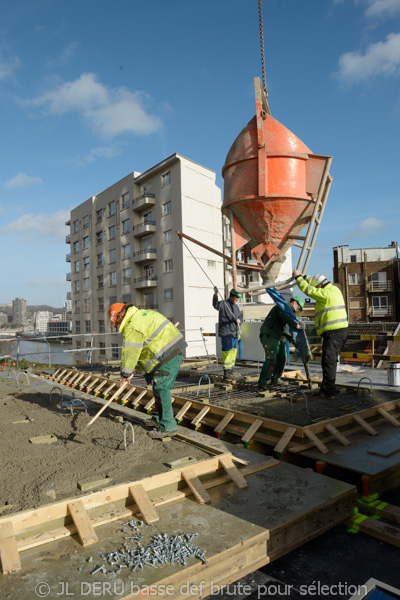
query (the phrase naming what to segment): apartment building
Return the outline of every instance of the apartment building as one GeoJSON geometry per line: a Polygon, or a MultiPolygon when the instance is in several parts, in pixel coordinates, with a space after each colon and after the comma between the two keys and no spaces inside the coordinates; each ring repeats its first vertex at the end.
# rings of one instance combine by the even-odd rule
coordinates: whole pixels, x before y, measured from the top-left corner
{"type": "Polygon", "coordinates": [[[399,251],[397,242],[392,242],[387,248],[368,248],[350,249],[348,245],[333,248],[334,262],[334,281],[339,283],[342,289],[350,322],[374,322],[378,321],[387,322],[400,321],[399,282],[399,251]]]}
{"type": "MultiPolygon", "coordinates": [[[[214,284],[223,290],[224,279],[222,258],[188,241],[182,242],[176,232],[181,231],[222,252],[221,193],[215,182],[214,172],[177,153],[141,174],[133,172],[72,210],[69,224],[70,232],[66,239],[71,248],[66,260],[72,265],[66,279],[71,282],[70,298],[72,305],[74,363],[98,362],[120,358],[121,336],[112,330],[108,317],[108,307],[115,302],[131,302],[138,307],[158,310],[178,326],[185,336],[188,346],[186,356],[202,355],[206,353],[202,332],[215,332],[216,313],[211,302],[214,284]]],[[[215,354],[215,338],[207,337],[207,352],[215,354]]]]}
{"type": "Polygon", "coordinates": [[[19,297],[12,301],[13,321],[14,324],[25,324],[27,317],[27,309],[26,300],[21,297],[19,297]]]}

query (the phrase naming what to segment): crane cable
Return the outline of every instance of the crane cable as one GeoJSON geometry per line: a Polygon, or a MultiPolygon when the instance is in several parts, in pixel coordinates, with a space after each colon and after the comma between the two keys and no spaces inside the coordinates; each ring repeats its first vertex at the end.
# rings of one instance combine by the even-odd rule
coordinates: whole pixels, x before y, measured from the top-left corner
{"type": "Polygon", "coordinates": [[[268,98],[268,94],[266,84],[265,64],[264,49],[264,38],[263,29],[262,6],[262,0],[258,0],[259,16],[260,39],[261,51],[262,74],[263,90],[268,98]]]}

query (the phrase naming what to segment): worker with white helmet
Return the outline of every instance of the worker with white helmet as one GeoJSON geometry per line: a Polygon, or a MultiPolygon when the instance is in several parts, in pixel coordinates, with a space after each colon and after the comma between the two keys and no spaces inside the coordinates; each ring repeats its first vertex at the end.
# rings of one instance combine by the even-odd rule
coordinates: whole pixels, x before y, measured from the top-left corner
{"type": "Polygon", "coordinates": [[[177,429],[171,402],[171,392],[183,358],[182,352],[187,345],[180,332],[171,321],[158,312],[146,309],[139,309],[131,304],[115,303],[109,307],[109,318],[112,324],[123,336],[121,363],[121,385],[126,382],[130,383],[131,378],[137,367],[145,372],[146,383],[152,383],[156,413],[152,418],[154,430],[149,432],[149,436],[155,439],[162,439],[173,434],[177,429]]]}
{"type": "Polygon", "coordinates": [[[316,301],[315,312],[315,324],[317,333],[322,339],[322,363],[323,379],[321,387],[316,394],[325,399],[332,399],[336,392],[335,386],[337,362],[339,356],[347,340],[348,320],[345,304],[342,293],[338,287],[329,282],[324,275],[318,274],[311,277],[303,274],[295,268],[293,275],[300,290],[305,294],[316,301]]]}

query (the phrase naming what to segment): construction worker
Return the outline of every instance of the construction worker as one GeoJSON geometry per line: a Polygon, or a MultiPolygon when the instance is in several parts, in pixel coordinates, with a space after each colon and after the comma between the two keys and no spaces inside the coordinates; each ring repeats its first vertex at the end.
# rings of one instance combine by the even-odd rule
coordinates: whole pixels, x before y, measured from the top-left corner
{"type": "Polygon", "coordinates": [[[172,408],[171,397],[171,392],[183,358],[182,352],[187,345],[178,329],[165,317],[161,314],[152,310],[140,309],[130,304],[114,303],[109,307],[109,317],[112,324],[123,336],[121,363],[121,380],[120,384],[129,383],[133,374],[137,367],[145,372],[146,383],[152,383],[156,413],[152,418],[154,430],[149,432],[149,436],[154,439],[162,439],[176,432],[177,426],[172,408]]]}
{"type": "Polygon", "coordinates": [[[315,324],[317,333],[322,339],[322,365],[323,379],[321,387],[315,394],[325,399],[333,399],[336,392],[335,384],[338,358],[347,340],[348,324],[346,309],[342,293],[338,287],[329,282],[324,275],[318,274],[311,277],[303,274],[295,268],[293,275],[300,290],[309,297],[316,300],[315,313],[315,324]]]}
{"type": "Polygon", "coordinates": [[[268,314],[263,323],[260,330],[260,341],[264,349],[265,355],[265,360],[260,373],[258,384],[258,391],[264,391],[268,390],[270,385],[284,385],[281,379],[286,363],[286,339],[293,343],[294,338],[289,328],[300,329],[300,322],[295,314],[304,308],[304,299],[298,296],[292,297],[288,305],[284,299],[275,288],[270,288],[266,290],[277,303],[268,314]]]}
{"type": "Polygon", "coordinates": [[[218,288],[214,286],[213,307],[219,311],[219,317],[218,334],[221,339],[222,353],[222,360],[224,372],[224,378],[227,379],[234,377],[234,368],[236,360],[238,347],[238,340],[241,333],[241,327],[242,317],[237,302],[243,296],[232,288],[228,300],[218,301],[218,288]]]}

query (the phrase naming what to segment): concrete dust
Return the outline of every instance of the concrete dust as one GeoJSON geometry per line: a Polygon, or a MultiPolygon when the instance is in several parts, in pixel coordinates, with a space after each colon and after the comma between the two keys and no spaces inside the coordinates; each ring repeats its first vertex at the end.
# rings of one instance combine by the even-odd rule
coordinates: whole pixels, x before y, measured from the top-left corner
{"type": "Polygon", "coordinates": [[[72,416],[69,407],[61,407],[60,396],[54,396],[51,403],[49,393],[39,392],[24,383],[19,390],[15,379],[0,379],[0,454],[3,458],[0,483],[0,508],[10,506],[2,511],[1,516],[60,500],[81,495],[76,482],[111,477],[113,484],[132,481],[170,470],[165,464],[189,455],[200,460],[210,456],[201,450],[173,439],[168,442],[150,439],[144,426],[133,423],[135,441],[132,445],[132,434],[129,427],[127,433],[127,451],[124,447],[124,425],[114,421],[115,412],[106,410],[84,433],[73,438],[71,434],[81,431],[99,409],[100,405],[94,405],[86,415],[84,410],[76,408],[72,416]],[[28,441],[31,437],[53,435],[57,437],[57,443],[32,444],[28,441]]]}

